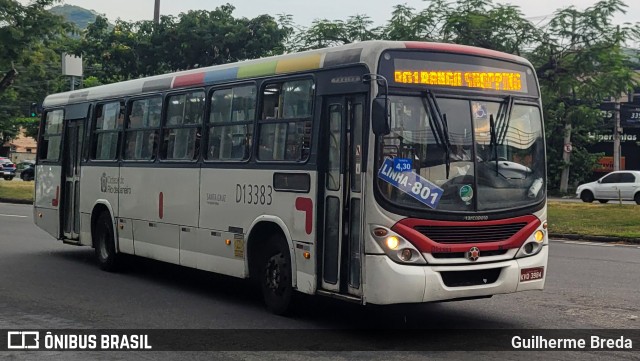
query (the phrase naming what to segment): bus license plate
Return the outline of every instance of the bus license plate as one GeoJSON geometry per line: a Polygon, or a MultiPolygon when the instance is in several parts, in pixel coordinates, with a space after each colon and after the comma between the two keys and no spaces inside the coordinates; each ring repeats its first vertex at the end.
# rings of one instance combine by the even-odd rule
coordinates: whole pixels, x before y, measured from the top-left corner
{"type": "Polygon", "coordinates": [[[520,282],[534,281],[535,280],[542,279],[544,275],[544,267],[537,267],[535,268],[531,268],[521,269],[520,282]]]}

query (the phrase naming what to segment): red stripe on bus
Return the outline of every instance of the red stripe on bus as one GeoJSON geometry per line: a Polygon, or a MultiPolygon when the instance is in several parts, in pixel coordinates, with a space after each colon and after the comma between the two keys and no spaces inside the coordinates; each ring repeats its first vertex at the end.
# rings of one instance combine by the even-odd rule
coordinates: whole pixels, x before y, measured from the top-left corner
{"type": "Polygon", "coordinates": [[[204,85],[204,79],[206,73],[202,72],[200,73],[178,76],[175,79],[172,87],[175,88],[191,86],[200,85],[204,85]]]}
{"type": "Polygon", "coordinates": [[[56,188],[56,194],[54,199],[52,199],[52,205],[53,207],[57,207],[59,204],[59,192],[60,188],[58,185],[56,188]]]}
{"type": "Polygon", "coordinates": [[[469,46],[456,44],[421,42],[410,41],[405,43],[406,48],[413,49],[430,50],[440,52],[445,52],[479,56],[499,58],[523,63],[527,63],[526,59],[514,55],[493,50],[469,46]]]}
{"type": "Polygon", "coordinates": [[[428,253],[441,252],[442,249],[446,249],[446,252],[466,252],[472,247],[477,247],[482,251],[519,248],[526,240],[539,226],[541,222],[538,218],[532,215],[518,217],[498,220],[486,221],[459,222],[457,221],[440,221],[410,218],[404,219],[395,224],[391,229],[413,244],[419,251],[428,253]],[[506,225],[515,223],[527,223],[524,227],[507,239],[499,241],[481,242],[473,242],[472,238],[468,243],[439,243],[429,238],[415,229],[416,226],[449,227],[464,227],[506,225]]]}
{"type": "Polygon", "coordinates": [[[163,219],[164,213],[164,207],[163,203],[164,199],[163,192],[160,192],[159,195],[159,218],[162,219],[163,219]]]}
{"type": "Polygon", "coordinates": [[[312,233],[313,219],[313,202],[311,198],[298,197],[296,199],[295,206],[297,210],[305,212],[305,229],[306,233],[310,235],[312,233]]]}

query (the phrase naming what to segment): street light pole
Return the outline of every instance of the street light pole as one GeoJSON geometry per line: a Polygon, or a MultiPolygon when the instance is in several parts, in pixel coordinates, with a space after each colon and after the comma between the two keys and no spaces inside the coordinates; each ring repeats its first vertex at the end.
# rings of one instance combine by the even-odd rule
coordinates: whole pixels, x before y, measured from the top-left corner
{"type": "Polygon", "coordinates": [[[157,24],[159,24],[160,12],[160,0],[155,0],[154,17],[154,22],[157,24]]]}
{"type": "Polygon", "coordinates": [[[614,113],[615,121],[613,137],[614,139],[614,148],[613,152],[614,164],[614,171],[620,170],[620,162],[621,158],[620,151],[620,104],[619,99],[616,99],[615,104],[614,113]]]}

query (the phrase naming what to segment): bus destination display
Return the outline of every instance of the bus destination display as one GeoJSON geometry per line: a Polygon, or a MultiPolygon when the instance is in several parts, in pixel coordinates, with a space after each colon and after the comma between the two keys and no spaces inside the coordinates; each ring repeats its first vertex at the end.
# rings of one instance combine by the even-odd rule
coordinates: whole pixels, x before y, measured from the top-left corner
{"type": "Polygon", "coordinates": [[[394,82],[400,84],[413,84],[488,90],[510,92],[527,93],[527,75],[523,72],[506,69],[466,64],[450,63],[430,61],[420,61],[405,59],[396,59],[393,74],[394,82]]]}

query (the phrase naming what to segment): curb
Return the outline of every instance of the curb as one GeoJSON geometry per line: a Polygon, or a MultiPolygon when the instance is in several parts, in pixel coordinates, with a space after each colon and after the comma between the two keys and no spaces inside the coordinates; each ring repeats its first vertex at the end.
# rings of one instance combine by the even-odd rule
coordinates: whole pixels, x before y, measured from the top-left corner
{"type": "Polygon", "coordinates": [[[22,204],[28,204],[32,205],[34,201],[30,200],[15,199],[9,198],[0,198],[0,203],[22,204]]]}
{"type": "Polygon", "coordinates": [[[574,240],[590,241],[608,243],[625,243],[640,244],[640,238],[622,237],[593,236],[573,234],[564,234],[550,233],[548,238],[556,238],[574,240]]]}

